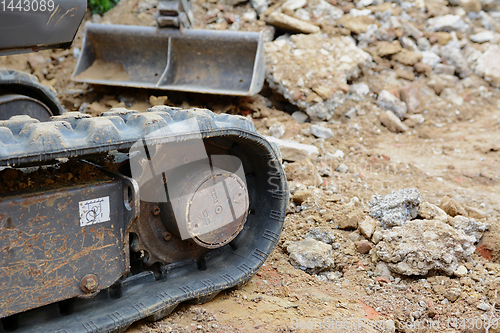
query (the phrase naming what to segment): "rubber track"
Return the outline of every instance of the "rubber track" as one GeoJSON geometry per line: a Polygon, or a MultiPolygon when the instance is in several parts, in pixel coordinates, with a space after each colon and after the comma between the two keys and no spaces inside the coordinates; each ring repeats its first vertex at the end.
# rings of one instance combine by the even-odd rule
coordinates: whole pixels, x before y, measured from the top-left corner
{"type": "MultiPolygon", "coordinates": [[[[200,109],[187,110],[167,107],[154,107],[143,114],[123,109],[113,109],[99,117],[91,118],[79,113],[69,113],[55,117],[50,122],[40,123],[28,117],[14,117],[0,124],[0,165],[18,165],[51,161],[55,158],[71,157],[129,147],[136,141],[165,123],[169,124],[195,117],[201,130],[202,138],[227,137],[244,149],[256,175],[254,202],[250,204],[253,211],[249,216],[244,228],[231,244],[210,253],[205,259],[206,269],[201,271],[194,261],[181,262],[162,267],[162,276],[159,280],[150,272],[144,272],[126,279],[112,290],[103,290],[93,299],[74,299],[71,314],[62,316],[56,303],[15,315],[18,326],[14,332],[96,333],[101,332],[122,332],[134,322],[145,318],[157,320],[169,314],[180,303],[190,300],[205,301],[210,299],[220,291],[243,283],[253,276],[265,261],[278,241],[283,225],[288,198],[288,191],[284,174],[281,167],[279,150],[257,133],[251,121],[242,117],[223,114],[215,114],[208,110],[200,109]]],[[[180,136],[162,138],[165,142],[199,138],[199,132],[180,136]]]]}
{"type": "Polygon", "coordinates": [[[38,77],[23,72],[7,69],[0,68],[0,90],[2,94],[9,93],[15,93],[25,95],[41,101],[51,110],[54,115],[62,115],[65,111],[59,102],[54,92],[47,87],[39,83],[38,77]]]}

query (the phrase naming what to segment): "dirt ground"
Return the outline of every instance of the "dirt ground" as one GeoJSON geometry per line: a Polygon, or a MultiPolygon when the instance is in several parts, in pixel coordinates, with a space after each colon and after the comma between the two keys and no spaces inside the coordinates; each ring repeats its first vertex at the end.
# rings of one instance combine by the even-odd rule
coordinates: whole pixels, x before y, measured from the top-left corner
{"type": "MultiPolygon", "coordinates": [[[[273,124],[282,124],[285,130],[281,139],[289,139],[318,147],[321,156],[310,161],[284,162],[292,198],[279,244],[262,268],[247,284],[221,293],[214,300],[202,305],[181,304],[169,317],[154,323],[137,322],[126,333],[165,332],[349,332],[500,332],[500,310],[495,306],[500,300],[496,293],[500,286],[500,90],[493,88],[477,75],[457,90],[464,101],[461,106],[437,95],[422,98],[421,107],[425,122],[402,133],[390,132],[379,120],[380,109],[374,107],[376,92],[398,88],[386,83],[393,82],[394,70],[361,76],[356,82],[365,82],[372,92],[362,101],[348,101],[341,106],[338,113],[324,125],[333,131],[334,136],[327,139],[316,138],[311,132],[312,122],[298,123],[290,114],[298,109],[266,85],[259,97],[250,98],[222,97],[182,93],[98,87],[73,82],[69,79],[76,64],[75,49],[81,47],[83,32],[81,28],[71,49],[13,56],[0,58],[0,66],[25,71],[36,75],[42,83],[53,87],[66,108],[96,115],[112,107],[125,107],[142,111],[161,101],[169,105],[206,107],[215,111],[250,116],[261,134],[271,135],[270,129],[273,124]],[[368,216],[370,198],[377,194],[384,195],[404,188],[418,188],[423,201],[438,205],[445,196],[453,198],[470,210],[469,215],[489,224],[489,228],[478,245],[476,251],[464,264],[469,273],[464,277],[450,276],[437,272],[424,276],[406,276],[392,273],[390,278],[376,277],[374,273],[378,261],[373,251],[363,254],[356,250],[354,243],[365,238],[355,229],[341,229],[337,226],[354,209],[364,216],[368,216]],[[310,228],[323,227],[332,231],[339,245],[333,256],[334,266],[329,277],[312,275],[291,265],[286,248],[288,243],[302,239],[310,228]],[[298,189],[308,192],[307,199],[300,203],[293,195],[298,189]],[[344,116],[354,106],[358,115],[351,118],[344,116]],[[339,150],[344,153],[344,158],[327,158],[339,150]],[[335,171],[341,163],[348,167],[348,172],[335,171]],[[450,290],[458,290],[456,298],[448,294],[450,290]],[[310,167],[311,173],[299,172],[310,167]]],[[[111,23],[152,25],[155,8],[139,11],[140,0],[124,0],[100,20],[111,23]]],[[[205,19],[197,23],[197,27],[206,27],[210,9],[222,6],[231,23],[231,15],[244,13],[251,8],[248,2],[233,7],[210,1],[197,1],[194,14],[205,19]]],[[[422,74],[412,82],[428,88],[430,79],[422,74]]],[[[240,30],[256,30],[263,23],[241,24],[240,30]]],[[[215,28],[228,28],[227,22],[215,28]]]]}

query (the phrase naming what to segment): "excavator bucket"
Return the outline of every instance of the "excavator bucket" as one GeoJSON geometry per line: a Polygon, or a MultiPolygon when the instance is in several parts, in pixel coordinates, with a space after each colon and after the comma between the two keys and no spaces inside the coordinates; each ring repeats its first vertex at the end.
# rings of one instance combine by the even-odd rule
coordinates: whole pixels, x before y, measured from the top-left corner
{"type": "Polygon", "coordinates": [[[83,45],[78,62],[72,77],[73,81],[103,85],[145,88],[213,94],[247,96],[256,94],[262,89],[265,68],[261,33],[188,29],[161,28],[90,23],[86,25],[83,45]]]}

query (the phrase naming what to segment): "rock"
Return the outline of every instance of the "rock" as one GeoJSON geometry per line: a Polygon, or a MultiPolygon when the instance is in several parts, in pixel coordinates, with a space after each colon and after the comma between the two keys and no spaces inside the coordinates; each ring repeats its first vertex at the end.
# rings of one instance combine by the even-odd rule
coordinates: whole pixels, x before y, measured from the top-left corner
{"type": "Polygon", "coordinates": [[[372,248],[373,247],[372,243],[366,240],[362,240],[354,243],[357,251],[361,253],[361,254],[365,254],[369,252],[372,248]]]}
{"type": "Polygon", "coordinates": [[[399,53],[402,49],[402,47],[399,41],[396,40],[391,43],[390,43],[386,41],[381,41],[376,44],[377,54],[381,57],[392,55],[399,53]]]}
{"type": "Polygon", "coordinates": [[[449,218],[445,211],[444,211],[440,208],[437,206],[427,202],[423,202],[419,204],[418,212],[418,216],[426,220],[438,220],[443,222],[447,222],[449,218]]]}
{"type": "Polygon", "coordinates": [[[287,30],[300,33],[312,34],[320,32],[320,28],[313,24],[287,15],[282,13],[277,12],[273,12],[268,16],[266,18],[266,22],[271,25],[287,30]]]}
{"type": "Polygon", "coordinates": [[[407,107],[407,111],[411,113],[413,113],[419,108],[420,104],[420,86],[417,84],[413,84],[404,87],[399,90],[401,101],[403,101],[407,107]]]}
{"type": "Polygon", "coordinates": [[[443,222],[435,220],[429,221],[419,220],[415,220],[406,223],[404,226],[395,227],[388,230],[381,230],[381,241],[375,246],[375,252],[378,258],[388,264],[389,269],[393,272],[404,275],[425,275],[432,271],[441,271],[451,276],[458,268],[461,261],[467,260],[474,251],[474,237],[465,235],[463,231],[454,229],[449,225],[443,222]]]}
{"type": "Polygon", "coordinates": [[[466,267],[464,265],[460,265],[454,272],[454,275],[458,277],[462,277],[466,276],[468,272],[466,267]]]}
{"type": "Polygon", "coordinates": [[[420,54],[422,54],[422,58],[421,62],[430,66],[433,68],[439,63],[441,62],[441,59],[438,55],[431,51],[424,51],[420,54]]]}
{"type": "Polygon", "coordinates": [[[384,110],[389,110],[393,112],[398,118],[403,119],[407,111],[407,107],[405,103],[400,100],[390,92],[386,90],[382,90],[379,94],[377,100],[377,105],[384,110]]]}
{"type": "Polygon", "coordinates": [[[329,244],[333,244],[335,241],[335,235],[333,231],[333,230],[321,227],[317,227],[319,228],[314,228],[310,229],[308,233],[305,235],[305,239],[307,239],[311,238],[324,243],[329,244]]]}
{"type": "Polygon", "coordinates": [[[346,216],[342,218],[338,221],[338,228],[341,229],[356,229],[358,225],[358,223],[363,217],[361,213],[357,211],[353,211],[346,216]]]}
{"type": "Polygon", "coordinates": [[[287,161],[291,161],[294,162],[303,160],[308,158],[315,159],[319,154],[318,148],[312,145],[302,144],[291,140],[287,140],[279,139],[269,136],[265,136],[267,140],[277,145],[281,152],[282,158],[287,161]]]}
{"type": "Polygon", "coordinates": [[[465,205],[464,207],[467,213],[467,216],[471,218],[475,218],[480,219],[487,217],[487,214],[483,211],[473,207],[465,205]]]}
{"type": "Polygon", "coordinates": [[[466,12],[479,12],[482,10],[482,6],[480,1],[476,0],[462,0],[461,3],[461,4],[466,12]]]}
{"type": "Polygon", "coordinates": [[[386,263],[382,262],[378,262],[374,272],[374,276],[378,276],[390,280],[391,276],[391,273],[386,263]]]}
{"type": "Polygon", "coordinates": [[[500,3],[497,1],[499,0],[479,0],[484,11],[500,11],[500,3]]]}
{"type": "Polygon", "coordinates": [[[431,46],[431,45],[428,39],[424,37],[420,37],[422,38],[418,38],[417,41],[418,48],[422,51],[426,51],[430,50],[431,46]]]}
{"type": "Polygon", "coordinates": [[[289,254],[290,263],[297,268],[304,270],[309,273],[314,274],[328,269],[332,267],[334,263],[332,255],[332,249],[331,245],[312,239],[306,239],[301,241],[291,242],[287,244],[286,249],[289,254]]]}
{"type": "Polygon", "coordinates": [[[397,66],[399,67],[395,68],[396,76],[397,78],[401,78],[409,81],[413,81],[415,79],[415,75],[413,72],[413,70],[408,69],[410,68],[406,68],[403,66],[397,66]]]}
{"type": "Polygon", "coordinates": [[[452,35],[450,33],[446,32],[436,32],[437,41],[439,45],[445,45],[449,43],[452,39],[452,35]]]}
{"type": "Polygon", "coordinates": [[[310,132],[316,137],[320,138],[327,139],[334,137],[334,134],[332,130],[331,129],[321,125],[312,125],[310,128],[310,132]]]}
{"type": "Polygon", "coordinates": [[[253,8],[257,11],[259,15],[262,15],[268,8],[269,7],[268,2],[267,0],[250,0],[250,3],[253,8]]]}
{"type": "Polygon", "coordinates": [[[401,43],[401,44],[404,48],[410,50],[408,51],[412,51],[419,52],[420,51],[416,43],[410,38],[406,36],[405,36],[400,39],[401,43]]]}
{"type": "Polygon", "coordinates": [[[434,72],[437,74],[441,74],[454,75],[456,70],[456,67],[454,66],[442,64],[436,64],[436,66],[434,68],[434,72]]]}
{"type": "Polygon", "coordinates": [[[415,71],[419,73],[424,73],[428,75],[431,71],[432,73],[432,67],[429,65],[422,62],[419,62],[414,65],[414,67],[415,71]]]}
{"type": "Polygon", "coordinates": [[[483,301],[481,301],[481,302],[477,304],[477,308],[484,311],[491,311],[491,306],[483,301]]]}
{"type": "Polygon", "coordinates": [[[296,205],[300,205],[304,202],[309,198],[311,197],[312,193],[311,191],[307,190],[298,190],[293,194],[292,199],[296,205]]]}
{"type": "Polygon", "coordinates": [[[408,188],[398,191],[394,191],[384,196],[380,195],[373,195],[369,203],[370,209],[370,216],[380,221],[382,228],[388,228],[405,224],[410,220],[416,218],[418,214],[418,209],[420,202],[420,194],[417,188],[408,188]]]}
{"type": "Polygon", "coordinates": [[[374,23],[375,21],[374,19],[367,16],[358,16],[354,17],[348,14],[342,16],[337,22],[347,29],[351,31],[355,34],[359,35],[366,32],[368,30],[368,26],[374,23]]]}
{"type": "Polygon", "coordinates": [[[353,95],[357,95],[358,96],[363,97],[368,94],[369,94],[370,90],[369,86],[363,82],[359,82],[361,83],[356,83],[351,85],[350,88],[349,93],[353,95]]]}
{"type": "Polygon", "coordinates": [[[372,217],[368,216],[362,221],[358,223],[358,229],[362,235],[366,237],[368,239],[370,239],[374,232],[378,222],[374,219],[372,217]]]}
{"type": "Polygon", "coordinates": [[[485,223],[479,222],[474,219],[463,216],[458,215],[453,218],[448,223],[456,229],[463,230],[465,234],[469,236],[473,236],[477,242],[480,240],[486,230],[488,230],[488,225],[485,223]]]}
{"type": "Polygon", "coordinates": [[[465,78],[471,74],[471,70],[468,65],[467,61],[458,48],[448,44],[441,48],[441,53],[442,57],[446,60],[447,64],[451,65],[455,67],[457,72],[461,78],[465,78]]]}
{"type": "Polygon", "coordinates": [[[281,123],[278,122],[273,124],[269,127],[269,131],[272,136],[279,139],[280,138],[284,135],[285,131],[286,130],[284,125],[281,123]]]}
{"type": "Polygon", "coordinates": [[[487,30],[469,36],[470,40],[476,43],[483,43],[492,41],[494,39],[495,35],[493,32],[487,30]]]}
{"type": "Polygon", "coordinates": [[[307,4],[307,0],[287,0],[282,6],[282,8],[285,8],[289,10],[294,11],[297,9],[304,7],[307,4]]]}
{"type": "Polygon", "coordinates": [[[350,170],[349,169],[346,164],[340,164],[335,170],[338,172],[342,173],[346,173],[350,170]]]}
{"type": "Polygon", "coordinates": [[[465,32],[470,29],[469,25],[463,21],[459,15],[453,15],[449,14],[447,15],[434,17],[427,20],[427,26],[429,31],[447,31],[445,32],[456,31],[465,32]]]}
{"type": "Polygon", "coordinates": [[[479,57],[475,63],[474,68],[474,72],[479,75],[483,77],[486,81],[490,82],[492,86],[500,88],[500,57],[498,56],[500,53],[500,45],[490,45],[488,49],[479,57]]]}
{"type": "Polygon", "coordinates": [[[467,216],[467,214],[464,207],[454,199],[446,196],[441,199],[441,201],[440,208],[449,215],[449,216],[454,217],[458,215],[467,216]]]}
{"type": "Polygon", "coordinates": [[[265,44],[266,64],[266,78],[271,88],[283,96],[291,103],[296,105],[308,114],[312,120],[330,120],[335,113],[337,108],[343,104],[346,97],[345,93],[349,91],[348,80],[353,80],[360,76],[362,69],[371,67],[371,59],[370,55],[357,46],[351,37],[330,37],[320,34],[309,35],[299,34],[288,37],[280,37],[275,41],[265,44]],[[323,100],[330,95],[329,90],[332,94],[327,100],[323,100]],[[332,74],[325,75],[325,71],[332,74]]]}
{"type": "Polygon", "coordinates": [[[403,124],[410,128],[413,128],[425,122],[425,118],[420,114],[416,114],[412,115],[407,115],[408,118],[403,122],[403,124]]]}
{"type": "Polygon", "coordinates": [[[462,292],[460,288],[447,288],[444,293],[445,298],[447,299],[451,302],[455,302],[460,296],[462,292]]]}
{"type": "Polygon", "coordinates": [[[300,124],[305,123],[308,119],[309,118],[308,115],[303,112],[299,111],[296,111],[292,113],[292,118],[294,118],[296,122],[300,124]]]}
{"type": "Polygon", "coordinates": [[[397,133],[406,132],[409,128],[403,123],[401,121],[392,111],[381,111],[379,117],[380,122],[391,131],[397,133]]]}
{"type": "Polygon", "coordinates": [[[405,49],[402,49],[402,51],[392,57],[392,59],[397,61],[403,64],[408,66],[412,66],[416,64],[417,62],[421,61],[423,57],[421,53],[419,52],[410,51],[405,49]]]}

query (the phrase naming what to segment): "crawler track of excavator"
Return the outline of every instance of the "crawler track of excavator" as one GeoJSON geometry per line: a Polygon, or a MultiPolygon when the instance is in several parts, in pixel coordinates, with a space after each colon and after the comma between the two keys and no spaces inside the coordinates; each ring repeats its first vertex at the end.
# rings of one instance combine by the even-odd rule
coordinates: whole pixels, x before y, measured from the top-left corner
{"type": "MultiPolygon", "coordinates": [[[[203,109],[180,109],[163,106],[153,108],[143,113],[121,109],[110,110],[98,118],[72,112],[53,117],[47,122],[40,122],[28,116],[16,116],[0,122],[0,166],[5,167],[4,173],[12,167],[23,175],[33,169],[51,171],[56,178],[61,178],[64,170],[72,170],[64,163],[89,165],[107,176],[70,181],[60,185],[52,181],[43,183],[41,188],[21,188],[17,176],[8,180],[10,185],[0,193],[0,283],[2,296],[0,300],[0,332],[122,332],[134,322],[142,319],[157,320],[167,315],[183,302],[206,302],[223,290],[243,283],[252,277],[275,247],[281,232],[289,196],[278,149],[257,133],[251,121],[242,117],[219,114],[203,109]],[[249,206],[244,218],[219,245],[202,246],[204,240],[182,239],[174,232],[168,232],[160,221],[167,218],[165,205],[143,200],[140,185],[132,178],[128,162],[130,148],[155,130],[189,119],[196,122],[200,132],[156,135],[152,140],[167,147],[184,147],[197,140],[202,141],[211,162],[215,155],[236,156],[243,167],[249,206]],[[107,221],[91,225],[82,224],[78,205],[89,198],[107,196],[111,210],[107,221]]],[[[66,180],[77,178],[77,173],[67,171],[66,180]]],[[[234,177],[233,186],[239,186],[240,178],[234,177]]],[[[219,173],[227,172],[222,164],[219,173]]]]}

